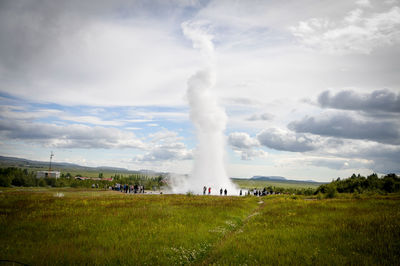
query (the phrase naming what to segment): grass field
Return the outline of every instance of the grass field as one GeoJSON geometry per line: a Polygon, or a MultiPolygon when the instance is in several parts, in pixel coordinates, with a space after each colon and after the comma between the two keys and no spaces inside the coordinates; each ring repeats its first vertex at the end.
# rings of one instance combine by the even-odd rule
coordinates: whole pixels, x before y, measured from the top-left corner
{"type": "Polygon", "coordinates": [[[400,199],[399,195],[359,197],[348,196],[344,198],[319,200],[293,196],[245,197],[192,196],[182,195],[128,195],[116,192],[72,189],[14,189],[1,189],[0,196],[0,260],[10,260],[32,265],[65,264],[160,264],[164,265],[189,264],[290,264],[398,264],[400,243],[400,199]]]}
{"type": "Polygon", "coordinates": [[[274,181],[276,180],[270,181],[255,180],[237,179],[233,179],[233,182],[242,188],[249,189],[258,188],[256,189],[261,189],[265,187],[272,186],[270,187],[289,188],[311,188],[315,189],[322,184],[320,183],[313,182],[293,181],[289,180],[285,181],[274,181]]]}

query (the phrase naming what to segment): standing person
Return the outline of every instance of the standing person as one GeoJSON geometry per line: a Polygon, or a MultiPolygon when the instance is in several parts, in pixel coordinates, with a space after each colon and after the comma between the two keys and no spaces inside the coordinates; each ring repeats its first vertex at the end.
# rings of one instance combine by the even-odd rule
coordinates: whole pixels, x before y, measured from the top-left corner
{"type": "Polygon", "coordinates": [[[222,195],[223,191],[222,187],[220,190],[220,195],[222,195]]]}
{"type": "Polygon", "coordinates": [[[208,190],[208,195],[212,194],[211,193],[211,187],[209,187],[208,190]]]}
{"type": "Polygon", "coordinates": [[[227,189],[224,190],[224,194],[226,197],[227,193],[227,189]]]}
{"type": "Polygon", "coordinates": [[[205,195],[207,190],[207,187],[205,185],[203,188],[203,195],[205,195]]]}
{"type": "Polygon", "coordinates": [[[240,190],[240,196],[242,196],[242,190],[240,190]]]}

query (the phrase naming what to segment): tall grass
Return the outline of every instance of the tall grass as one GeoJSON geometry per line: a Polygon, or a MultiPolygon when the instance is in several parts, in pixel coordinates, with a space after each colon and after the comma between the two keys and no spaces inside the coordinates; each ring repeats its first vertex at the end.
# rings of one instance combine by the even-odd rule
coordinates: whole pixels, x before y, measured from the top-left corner
{"type": "Polygon", "coordinates": [[[233,227],[240,226],[241,222],[257,204],[254,198],[200,196],[172,195],[128,195],[120,193],[64,190],[15,191],[10,189],[0,194],[0,259],[14,260],[22,263],[39,265],[60,264],[182,264],[200,260],[208,253],[210,247],[233,227]]]}
{"type": "Polygon", "coordinates": [[[394,194],[386,196],[364,195],[357,197],[343,195],[333,199],[307,199],[301,196],[229,197],[182,195],[132,195],[109,191],[62,189],[15,189],[7,188],[0,193],[0,260],[10,260],[32,265],[66,264],[137,265],[217,264],[224,265],[294,264],[335,265],[349,264],[362,265],[380,264],[396,265],[400,260],[398,251],[400,247],[400,196],[394,194]]]}
{"type": "Polygon", "coordinates": [[[287,197],[274,197],[266,198],[262,210],[230,238],[221,242],[213,249],[207,262],[212,262],[218,264],[267,264],[274,265],[278,264],[349,265],[398,265],[400,258],[399,254],[400,242],[400,199],[397,195],[389,197],[374,197],[359,199],[306,200],[287,197]]]}

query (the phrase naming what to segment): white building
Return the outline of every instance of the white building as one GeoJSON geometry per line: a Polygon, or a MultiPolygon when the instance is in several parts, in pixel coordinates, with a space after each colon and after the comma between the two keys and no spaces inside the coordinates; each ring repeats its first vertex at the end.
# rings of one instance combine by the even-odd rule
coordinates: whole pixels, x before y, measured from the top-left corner
{"type": "Polygon", "coordinates": [[[54,178],[60,178],[60,172],[58,171],[37,171],[37,176],[35,177],[39,178],[43,178],[47,177],[54,178]]]}

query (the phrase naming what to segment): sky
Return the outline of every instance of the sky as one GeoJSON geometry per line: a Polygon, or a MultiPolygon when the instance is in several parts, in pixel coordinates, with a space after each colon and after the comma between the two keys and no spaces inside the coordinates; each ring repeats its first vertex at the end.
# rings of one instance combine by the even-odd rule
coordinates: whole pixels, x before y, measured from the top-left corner
{"type": "Polygon", "coordinates": [[[281,176],[292,179],[326,181],[355,174],[369,175],[374,172],[381,174],[400,172],[400,0],[340,0],[336,1],[316,0],[251,0],[241,1],[161,0],[105,1],[1,0],[0,5],[0,155],[47,161],[52,150],[55,155],[53,161],[75,163],[87,166],[113,166],[136,170],[142,169],[187,174],[191,172],[197,144],[195,129],[190,120],[187,91],[188,79],[202,67],[202,54],[182,32],[184,23],[198,23],[210,37],[214,46],[216,85],[211,91],[227,114],[226,135],[226,170],[230,177],[250,177],[254,175],[281,176]]]}

